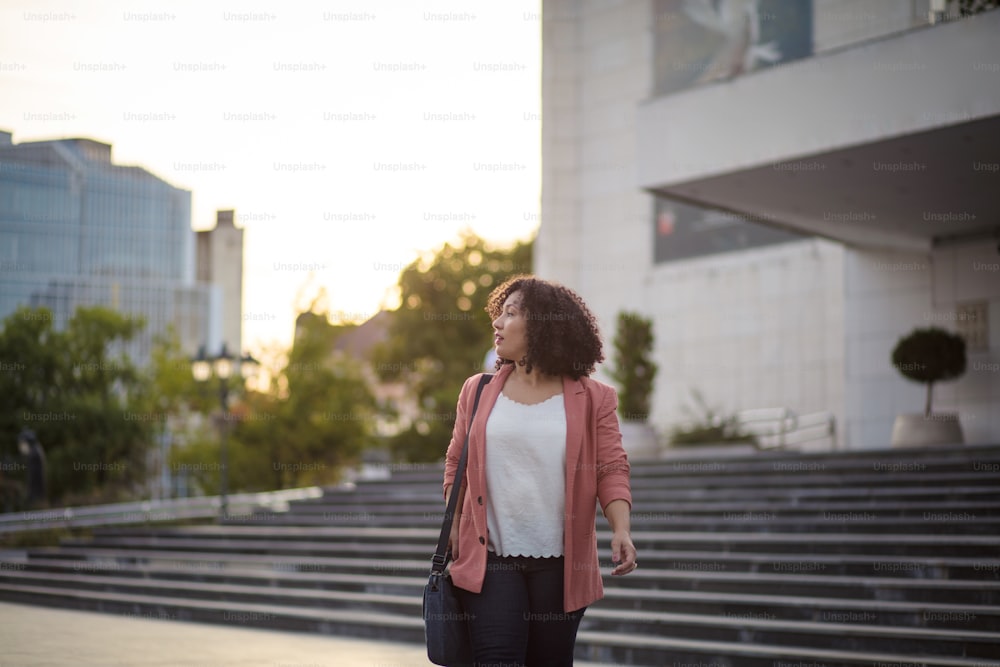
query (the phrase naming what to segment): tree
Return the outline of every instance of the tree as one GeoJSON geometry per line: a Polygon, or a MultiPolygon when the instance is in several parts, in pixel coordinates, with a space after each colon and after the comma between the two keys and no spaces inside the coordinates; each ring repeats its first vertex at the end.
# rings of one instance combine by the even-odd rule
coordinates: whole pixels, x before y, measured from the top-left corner
{"type": "Polygon", "coordinates": [[[192,359],[183,349],[178,335],[173,327],[169,327],[164,333],[154,337],[150,363],[146,371],[147,378],[150,385],[149,410],[158,410],[170,416],[186,415],[191,411],[206,412],[218,405],[215,392],[208,392],[194,379],[192,371],[192,359]]]}
{"type": "Polygon", "coordinates": [[[484,309],[491,290],[512,275],[531,272],[532,242],[520,242],[509,249],[496,249],[472,233],[465,233],[457,245],[446,244],[429,259],[412,263],[403,270],[399,280],[400,306],[392,315],[388,338],[375,352],[375,367],[381,379],[404,381],[417,405],[417,417],[404,431],[391,439],[389,446],[397,458],[415,461],[440,460],[451,437],[457,397],[466,378],[483,370],[484,359],[492,344],[491,322],[484,309]]]}
{"type": "MultiPolygon", "coordinates": [[[[62,373],[63,361],[58,352],[60,335],[54,330],[51,312],[46,309],[34,309],[22,308],[9,315],[4,321],[0,337],[0,488],[4,511],[20,510],[25,499],[27,470],[17,446],[19,433],[27,426],[35,431],[43,447],[60,440],[59,433],[63,424],[51,421],[34,421],[31,416],[42,415],[45,407],[53,405],[59,393],[58,379],[62,373]]],[[[49,484],[49,496],[53,496],[53,489],[49,484]]]]}
{"type": "Polygon", "coordinates": [[[651,358],[654,341],[652,329],[652,321],[636,313],[620,312],[618,316],[614,341],[614,363],[610,375],[619,386],[619,410],[623,420],[644,422],[648,419],[653,383],[659,368],[651,358]]]}
{"type": "Polygon", "coordinates": [[[279,402],[277,419],[270,425],[247,421],[243,426],[277,429],[282,433],[279,447],[272,453],[270,469],[281,479],[282,486],[298,486],[305,480],[314,483],[335,482],[343,465],[355,462],[362,450],[371,443],[376,415],[375,402],[363,378],[360,363],[334,349],[337,338],[355,326],[332,326],[325,315],[313,313],[313,317],[301,318],[294,345],[288,357],[288,363],[280,377],[287,389],[287,398],[279,402]]]}
{"type": "Polygon", "coordinates": [[[960,377],[966,371],[966,347],[964,339],[960,336],[936,327],[915,330],[898,341],[892,352],[892,364],[907,379],[926,384],[925,416],[930,416],[932,412],[932,387],[935,382],[951,380],[960,377]]]}
{"type": "Polygon", "coordinates": [[[73,365],[72,374],[61,382],[67,411],[78,416],[75,425],[64,434],[64,453],[74,452],[73,460],[57,466],[59,459],[53,455],[53,473],[73,473],[73,481],[66,479],[66,488],[103,490],[107,484],[124,497],[145,481],[145,453],[151,439],[151,428],[160,415],[146,410],[146,386],[136,368],[124,353],[113,354],[112,350],[119,349],[138,334],[144,326],[144,321],[101,307],[79,307],[63,332],[64,346],[73,365]]]}
{"type": "MultiPolygon", "coordinates": [[[[160,439],[160,450],[151,458],[154,466],[167,468],[170,474],[161,476],[160,480],[169,481],[176,485],[178,476],[184,477],[189,470],[206,471],[207,466],[180,467],[178,453],[183,452],[190,458],[195,458],[192,454],[214,447],[214,454],[218,454],[218,435],[206,420],[200,419],[199,415],[211,414],[218,406],[217,392],[198,383],[193,377],[191,356],[183,350],[179,337],[173,327],[168,327],[167,331],[154,337],[150,364],[145,370],[150,388],[145,409],[158,417],[154,424],[154,435],[160,439]]],[[[158,497],[171,497],[175,488],[160,486],[158,497]]],[[[151,478],[157,470],[150,470],[151,478]]]]}
{"type": "Polygon", "coordinates": [[[148,385],[122,349],[143,329],[143,321],[103,307],[79,307],[62,331],[56,331],[50,310],[22,308],[5,318],[0,336],[0,358],[4,372],[0,374],[0,456],[7,461],[16,460],[16,437],[23,427],[34,431],[46,454],[50,500],[64,502],[89,502],[130,497],[145,478],[145,455],[156,416],[147,410],[148,385]]]}
{"type": "Polygon", "coordinates": [[[364,380],[360,364],[335,350],[336,339],[355,325],[332,326],[324,314],[311,312],[299,316],[296,338],[283,367],[272,375],[269,392],[249,392],[244,402],[233,409],[230,441],[230,483],[233,490],[262,490],[332,483],[338,480],[344,466],[356,462],[361,451],[372,442],[376,415],[375,402],[364,380]]]}

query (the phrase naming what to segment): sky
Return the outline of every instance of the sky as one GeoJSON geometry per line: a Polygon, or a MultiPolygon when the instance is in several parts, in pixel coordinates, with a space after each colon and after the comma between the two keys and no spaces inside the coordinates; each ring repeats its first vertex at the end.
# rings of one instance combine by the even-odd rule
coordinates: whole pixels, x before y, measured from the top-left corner
{"type": "Polygon", "coordinates": [[[109,0],[89,3],[43,0],[4,0],[0,5],[0,129],[14,133],[14,142],[81,136],[112,144],[115,163],[138,165],[192,194],[192,227],[212,228],[218,209],[236,209],[237,224],[245,228],[243,344],[249,351],[291,343],[295,315],[324,289],[333,321],[363,321],[383,307],[396,307],[394,287],[402,267],[468,229],[501,246],[532,237],[539,224],[541,170],[541,0],[408,0],[171,1],[109,0]]]}

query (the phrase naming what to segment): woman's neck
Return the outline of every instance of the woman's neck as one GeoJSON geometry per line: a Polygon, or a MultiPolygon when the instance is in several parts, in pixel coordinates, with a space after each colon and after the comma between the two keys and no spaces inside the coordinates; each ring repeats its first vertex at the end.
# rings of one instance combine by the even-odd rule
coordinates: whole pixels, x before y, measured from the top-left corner
{"type": "Polygon", "coordinates": [[[535,388],[554,383],[560,379],[556,376],[542,373],[536,368],[529,373],[525,370],[525,367],[515,364],[511,374],[511,378],[516,378],[517,381],[533,388],[535,388]]]}

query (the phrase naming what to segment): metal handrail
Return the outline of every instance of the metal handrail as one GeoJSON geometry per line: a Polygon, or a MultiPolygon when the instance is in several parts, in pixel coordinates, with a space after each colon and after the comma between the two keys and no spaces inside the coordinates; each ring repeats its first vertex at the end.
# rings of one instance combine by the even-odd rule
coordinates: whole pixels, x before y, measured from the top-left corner
{"type": "Polygon", "coordinates": [[[800,415],[785,407],[743,410],[737,414],[737,423],[741,430],[756,437],[758,447],[762,449],[783,449],[792,445],[797,445],[822,439],[830,439],[830,449],[837,449],[835,417],[829,410],[800,415]]]}
{"type": "MultiPolygon", "coordinates": [[[[199,496],[199,497],[158,500],[150,500],[111,504],[44,509],[19,512],[0,513],[0,534],[33,531],[106,525],[119,525],[164,522],[218,517],[221,505],[221,496],[199,496]]],[[[287,511],[289,502],[321,497],[324,491],[319,487],[314,486],[266,492],[228,494],[228,517],[243,519],[257,511],[281,512],[287,511]]]]}

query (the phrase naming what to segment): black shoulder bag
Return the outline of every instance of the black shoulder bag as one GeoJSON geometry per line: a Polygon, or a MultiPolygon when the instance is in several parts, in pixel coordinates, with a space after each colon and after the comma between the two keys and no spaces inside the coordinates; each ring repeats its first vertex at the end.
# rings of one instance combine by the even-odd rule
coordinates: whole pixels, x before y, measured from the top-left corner
{"type": "Polygon", "coordinates": [[[469,636],[468,619],[455,593],[450,575],[444,571],[452,556],[447,547],[467,465],[469,442],[472,425],[483,388],[492,378],[493,374],[484,374],[477,388],[472,412],[469,417],[465,443],[456,472],[436,551],[432,559],[431,572],[423,593],[423,615],[428,658],[436,665],[454,666],[472,664],[472,650],[469,636]]]}

